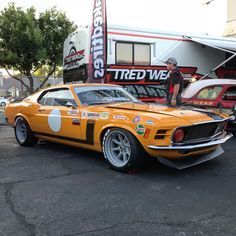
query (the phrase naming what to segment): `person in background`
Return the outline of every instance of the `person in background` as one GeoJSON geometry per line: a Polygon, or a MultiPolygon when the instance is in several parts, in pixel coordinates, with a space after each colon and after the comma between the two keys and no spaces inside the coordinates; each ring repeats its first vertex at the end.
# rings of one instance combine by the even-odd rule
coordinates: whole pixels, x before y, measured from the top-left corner
{"type": "Polygon", "coordinates": [[[165,62],[167,66],[167,70],[170,71],[169,75],[167,79],[166,89],[167,97],[167,105],[178,106],[182,105],[181,104],[181,95],[183,87],[183,77],[177,66],[177,61],[173,56],[166,61],[165,62]]]}

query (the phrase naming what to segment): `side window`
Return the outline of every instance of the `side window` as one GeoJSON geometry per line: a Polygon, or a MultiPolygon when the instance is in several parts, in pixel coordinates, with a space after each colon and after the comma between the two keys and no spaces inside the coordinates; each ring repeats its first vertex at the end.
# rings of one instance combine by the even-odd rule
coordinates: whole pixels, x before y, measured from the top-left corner
{"type": "Polygon", "coordinates": [[[231,87],[229,88],[225,91],[225,92],[222,97],[223,100],[236,100],[236,87],[231,87]]]}
{"type": "Polygon", "coordinates": [[[208,87],[203,89],[198,93],[197,98],[200,99],[213,100],[217,98],[222,89],[222,87],[220,86],[216,86],[214,87],[208,87]]]}
{"type": "Polygon", "coordinates": [[[41,97],[39,98],[38,103],[39,103],[46,106],[66,106],[69,101],[72,105],[77,106],[76,102],[70,90],[68,89],[60,89],[58,90],[51,90],[46,93],[41,97]]]}
{"type": "Polygon", "coordinates": [[[39,97],[38,102],[39,104],[44,105],[45,105],[46,99],[49,93],[47,90],[46,92],[45,92],[39,97]]]}
{"type": "Polygon", "coordinates": [[[126,42],[117,42],[116,45],[116,64],[127,65],[150,65],[151,57],[151,48],[149,44],[136,43],[126,42]]]}

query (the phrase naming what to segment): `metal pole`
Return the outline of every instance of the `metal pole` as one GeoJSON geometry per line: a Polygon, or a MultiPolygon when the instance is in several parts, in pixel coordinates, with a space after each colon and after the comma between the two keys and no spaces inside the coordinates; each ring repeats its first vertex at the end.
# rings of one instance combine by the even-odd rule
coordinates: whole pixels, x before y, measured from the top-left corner
{"type": "Polygon", "coordinates": [[[233,55],[226,60],[224,61],[216,67],[210,71],[205,75],[198,80],[201,80],[205,78],[217,69],[224,64],[229,61],[236,56],[236,53],[233,54],[233,55]]]}

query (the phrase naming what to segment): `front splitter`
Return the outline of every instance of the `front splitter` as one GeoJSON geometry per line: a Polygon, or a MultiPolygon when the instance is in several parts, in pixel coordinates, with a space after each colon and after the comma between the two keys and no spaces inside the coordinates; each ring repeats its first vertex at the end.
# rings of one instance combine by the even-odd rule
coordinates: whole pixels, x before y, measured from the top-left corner
{"type": "Polygon", "coordinates": [[[207,154],[204,154],[199,156],[189,157],[174,159],[169,159],[162,157],[157,157],[158,161],[163,164],[172,168],[181,170],[182,169],[188,168],[199,164],[213,159],[224,153],[224,152],[223,148],[219,146],[213,151],[207,154]]]}

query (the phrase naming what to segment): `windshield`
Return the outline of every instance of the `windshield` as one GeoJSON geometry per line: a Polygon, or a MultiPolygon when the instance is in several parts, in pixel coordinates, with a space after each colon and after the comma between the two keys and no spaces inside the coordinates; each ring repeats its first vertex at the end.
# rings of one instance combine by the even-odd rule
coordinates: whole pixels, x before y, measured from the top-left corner
{"type": "Polygon", "coordinates": [[[118,86],[83,86],[79,87],[75,87],[74,89],[82,105],[94,105],[115,103],[126,102],[140,102],[139,100],[134,97],[124,89],[118,86]]]}

